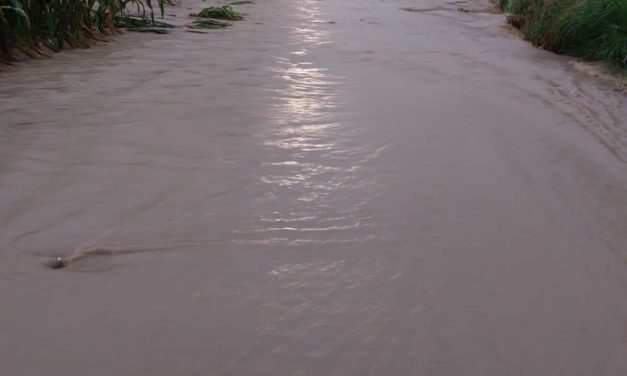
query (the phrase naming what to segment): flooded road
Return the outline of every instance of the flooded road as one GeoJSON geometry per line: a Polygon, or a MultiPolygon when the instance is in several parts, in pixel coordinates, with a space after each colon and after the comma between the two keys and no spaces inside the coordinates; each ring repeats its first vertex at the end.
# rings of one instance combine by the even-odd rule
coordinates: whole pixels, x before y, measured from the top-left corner
{"type": "MultiPolygon", "coordinates": [[[[482,5],[458,2],[347,0],[265,0],[239,7],[249,18],[228,29],[199,34],[177,29],[168,35],[128,34],[88,50],[67,50],[50,60],[32,60],[0,73],[0,360],[5,375],[535,375],[626,375],[627,365],[627,110],[625,94],[606,80],[582,73],[575,63],[529,46],[504,25],[503,16],[482,5]],[[51,270],[44,265],[55,255],[73,260],[65,270],[51,270]]],[[[193,0],[166,11],[168,21],[183,24],[207,2],[193,0]]]]}

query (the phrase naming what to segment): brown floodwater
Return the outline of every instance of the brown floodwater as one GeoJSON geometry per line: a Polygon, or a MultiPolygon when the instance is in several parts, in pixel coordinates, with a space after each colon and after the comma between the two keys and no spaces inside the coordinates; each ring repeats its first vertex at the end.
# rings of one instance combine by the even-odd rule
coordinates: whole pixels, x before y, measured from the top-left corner
{"type": "MultiPolygon", "coordinates": [[[[0,73],[0,366],[2,375],[274,375],[619,376],[627,374],[627,112],[625,93],[612,80],[590,73],[585,65],[536,49],[520,39],[490,7],[462,2],[390,0],[262,0],[238,8],[249,16],[229,29],[194,34],[181,27],[166,35],[127,33],[87,50],[69,50],[47,59],[25,61],[0,73]],[[46,266],[55,256],[70,260],[66,268],[54,270],[46,266]]],[[[207,2],[192,0],[166,10],[167,21],[182,25],[207,2]]]]}

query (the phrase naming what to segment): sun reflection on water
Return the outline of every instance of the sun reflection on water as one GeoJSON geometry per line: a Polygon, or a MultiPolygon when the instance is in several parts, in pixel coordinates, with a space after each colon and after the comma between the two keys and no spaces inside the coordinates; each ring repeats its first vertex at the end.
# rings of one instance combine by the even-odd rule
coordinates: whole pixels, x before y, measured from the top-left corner
{"type": "Polygon", "coordinates": [[[299,22],[297,27],[290,28],[289,40],[293,41],[294,49],[285,56],[275,58],[276,65],[271,71],[279,84],[269,89],[275,103],[268,116],[270,123],[260,135],[261,141],[268,149],[268,160],[261,163],[262,173],[258,182],[266,192],[258,201],[254,217],[244,228],[237,230],[237,242],[248,242],[252,244],[282,244],[292,246],[299,245],[341,243],[363,241],[371,236],[363,229],[371,223],[370,219],[361,217],[359,211],[365,200],[354,191],[359,186],[354,173],[363,151],[351,143],[342,121],[342,109],[340,93],[342,78],[332,75],[327,68],[316,63],[310,56],[316,48],[332,43],[327,32],[320,27],[323,21],[316,2],[304,1],[298,9],[299,22]]]}

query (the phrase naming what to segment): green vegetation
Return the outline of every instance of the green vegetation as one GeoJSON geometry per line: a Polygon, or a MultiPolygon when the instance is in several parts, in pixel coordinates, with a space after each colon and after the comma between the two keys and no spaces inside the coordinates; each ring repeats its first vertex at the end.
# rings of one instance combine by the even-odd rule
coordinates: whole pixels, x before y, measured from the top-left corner
{"type": "Polygon", "coordinates": [[[238,20],[242,20],[245,18],[242,14],[235,11],[228,5],[216,7],[210,7],[202,9],[201,12],[194,16],[205,18],[219,19],[235,21],[238,20]]]}
{"type": "Polygon", "coordinates": [[[508,21],[513,25],[521,30],[525,38],[536,45],[559,54],[564,54],[577,57],[590,61],[604,61],[614,68],[624,71],[627,67],[627,1],[623,0],[500,0],[500,6],[507,13],[508,21]]]}
{"type": "Polygon", "coordinates": [[[235,1],[228,3],[231,5],[242,5],[249,4],[253,4],[256,2],[249,0],[238,0],[240,1],[235,1]]]}
{"type": "Polygon", "coordinates": [[[149,32],[159,34],[165,34],[170,31],[167,29],[178,27],[167,23],[145,18],[127,17],[118,17],[114,22],[114,26],[119,28],[123,28],[131,31],[140,32],[149,32]]]}
{"type": "Polygon", "coordinates": [[[193,26],[191,26],[191,28],[196,29],[218,29],[225,28],[231,26],[231,24],[229,23],[211,19],[202,19],[204,20],[200,20],[193,22],[193,26]]]}
{"type": "Polygon", "coordinates": [[[114,21],[114,25],[117,27],[130,29],[135,28],[150,27],[169,28],[173,28],[178,27],[167,23],[154,20],[150,20],[145,18],[127,17],[120,17],[114,21]]]}
{"type": "MultiPolygon", "coordinates": [[[[93,40],[102,40],[101,34],[114,34],[118,32],[117,27],[125,27],[125,22],[134,22],[128,20],[128,9],[132,8],[137,10],[140,19],[154,23],[153,3],[156,2],[163,16],[165,0],[0,0],[0,59],[6,62],[12,60],[16,50],[31,56],[47,55],[41,47],[46,47],[54,51],[58,51],[68,45],[72,47],[88,47],[93,40]]],[[[134,27],[140,31],[149,31],[146,24],[140,27],[134,27]]]]}

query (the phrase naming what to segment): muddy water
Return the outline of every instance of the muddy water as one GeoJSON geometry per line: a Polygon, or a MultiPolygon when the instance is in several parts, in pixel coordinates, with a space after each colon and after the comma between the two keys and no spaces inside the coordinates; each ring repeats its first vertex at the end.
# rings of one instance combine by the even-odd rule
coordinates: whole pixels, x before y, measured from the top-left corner
{"type": "MultiPolygon", "coordinates": [[[[0,364],[7,375],[607,375],[627,375],[627,139],[625,95],[611,82],[581,72],[574,63],[528,46],[504,26],[503,18],[481,4],[412,1],[266,1],[240,7],[250,17],[232,28],[198,35],[181,28],[168,35],[129,34],[88,50],[62,52],[49,61],[28,61],[1,74],[0,103],[0,364]],[[44,264],[55,255],[75,260],[63,270],[48,270],[44,264]]],[[[188,1],[166,11],[169,21],[183,25],[205,2],[188,1]]]]}

